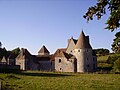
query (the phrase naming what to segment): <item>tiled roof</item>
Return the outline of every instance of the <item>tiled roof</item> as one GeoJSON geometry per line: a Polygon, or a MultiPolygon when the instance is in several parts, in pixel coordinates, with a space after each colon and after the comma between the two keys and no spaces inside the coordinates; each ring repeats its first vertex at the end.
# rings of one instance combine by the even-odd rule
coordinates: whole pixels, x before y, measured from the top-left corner
{"type": "Polygon", "coordinates": [[[49,57],[51,57],[51,60],[55,60],[55,57],[62,52],[65,52],[66,50],[66,48],[59,48],[61,49],[57,49],[55,53],[49,57]]]}
{"type": "Polygon", "coordinates": [[[63,49],[59,49],[55,52],[54,57],[54,58],[57,57],[64,57],[68,59],[73,58],[73,55],[71,54],[69,54],[65,52],[66,50],[66,48],[61,48],[63,49]]]}
{"type": "Polygon", "coordinates": [[[59,54],[59,53],[67,51],[66,50],[66,48],[60,48],[62,49],[57,49],[57,51],[53,54],[55,55],[59,54]]]}
{"type": "Polygon", "coordinates": [[[21,59],[26,58],[30,58],[31,55],[27,49],[21,48],[20,54],[15,58],[17,59],[21,59]]]}
{"type": "Polygon", "coordinates": [[[31,55],[27,49],[21,48],[20,53],[16,58],[16,60],[26,59],[31,60],[35,63],[38,63],[38,61],[35,55],[31,55]]]}
{"type": "Polygon", "coordinates": [[[43,45],[43,47],[37,52],[40,53],[50,53],[47,48],[43,45]]]}
{"type": "Polygon", "coordinates": [[[89,40],[86,39],[88,39],[85,35],[83,31],[82,31],[80,35],[76,45],[75,44],[75,49],[79,49],[77,48],[83,49],[88,48],[92,48],[90,44],[89,45],[89,40]]]}
{"type": "Polygon", "coordinates": [[[56,55],[56,57],[64,57],[68,59],[72,58],[70,59],[72,59],[76,58],[71,54],[69,54],[65,52],[61,52],[60,54],[56,55]]]}

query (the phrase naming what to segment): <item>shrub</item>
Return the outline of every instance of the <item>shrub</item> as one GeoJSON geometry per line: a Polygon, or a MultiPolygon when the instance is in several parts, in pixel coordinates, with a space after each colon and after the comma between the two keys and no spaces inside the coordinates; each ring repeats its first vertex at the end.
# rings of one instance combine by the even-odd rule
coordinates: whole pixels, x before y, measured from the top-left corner
{"type": "Polygon", "coordinates": [[[119,58],[114,62],[113,69],[115,72],[120,72],[120,58],[119,58]]]}

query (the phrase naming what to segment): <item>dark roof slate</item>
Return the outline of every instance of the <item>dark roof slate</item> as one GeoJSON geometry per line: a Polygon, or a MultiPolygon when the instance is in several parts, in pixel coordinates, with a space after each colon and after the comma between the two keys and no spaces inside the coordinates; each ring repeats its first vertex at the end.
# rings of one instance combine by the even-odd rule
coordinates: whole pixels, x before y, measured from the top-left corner
{"type": "Polygon", "coordinates": [[[65,52],[66,50],[66,48],[59,48],[61,49],[57,49],[54,54],[50,56],[52,61],[54,61],[56,56],[62,52],[65,52]]]}

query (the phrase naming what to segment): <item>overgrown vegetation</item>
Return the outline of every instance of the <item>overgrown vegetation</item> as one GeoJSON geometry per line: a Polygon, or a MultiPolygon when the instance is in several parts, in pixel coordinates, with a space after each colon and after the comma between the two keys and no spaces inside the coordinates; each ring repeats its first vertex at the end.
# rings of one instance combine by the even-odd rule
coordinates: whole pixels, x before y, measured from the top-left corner
{"type": "Polygon", "coordinates": [[[0,79],[2,79],[3,83],[3,90],[119,90],[120,88],[120,75],[118,74],[89,74],[71,73],[62,73],[46,72],[32,71],[28,71],[30,72],[26,72],[15,74],[0,74],[0,79]]]}
{"type": "Polygon", "coordinates": [[[100,70],[109,71],[116,72],[120,72],[120,54],[109,54],[111,55],[100,56],[99,55],[97,59],[98,61],[98,69],[100,70]]]}
{"type": "Polygon", "coordinates": [[[19,47],[17,48],[16,48],[10,51],[8,51],[4,48],[0,48],[0,59],[1,57],[1,60],[4,55],[6,59],[7,58],[11,55],[14,55],[12,56],[17,57],[20,51],[19,47]]]}
{"type": "Polygon", "coordinates": [[[100,48],[98,49],[94,49],[94,50],[98,57],[99,56],[109,55],[110,51],[107,49],[100,48]]]}

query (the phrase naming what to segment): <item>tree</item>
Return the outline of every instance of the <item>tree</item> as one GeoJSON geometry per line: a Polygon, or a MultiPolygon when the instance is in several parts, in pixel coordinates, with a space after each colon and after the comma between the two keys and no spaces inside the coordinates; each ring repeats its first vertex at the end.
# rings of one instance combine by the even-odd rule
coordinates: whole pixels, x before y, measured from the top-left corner
{"type": "Polygon", "coordinates": [[[112,50],[116,53],[120,53],[120,32],[117,32],[115,35],[115,39],[113,39],[112,50]]]}
{"type": "Polygon", "coordinates": [[[20,52],[20,48],[19,47],[14,49],[11,51],[15,56],[18,56],[20,52]]]}
{"type": "Polygon", "coordinates": [[[120,58],[120,56],[118,55],[112,55],[114,56],[109,56],[107,60],[108,65],[109,64],[112,64],[113,65],[116,60],[120,58]]]}
{"type": "Polygon", "coordinates": [[[111,52],[107,49],[99,48],[101,49],[94,49],[96,54],[103,55],[107,55],[111,52]]]}
{"type": "Polygon", "coordinates": [[[0,48],[2,48],[2,43],[0,41],[0,48]]]}
{"type": "Polygon", "coordinates": [[[3,56],[7,57],[8,53],[7,55],[7,50],[4,48],[0,48],[0,58],[4,57],[3,56]]]}
{"type": "Polygon", "coordinates": [[[119,72],[120,70],[120,58],[118,58],[114,63],[113,70],[117,72],[119,72]]]}
{"type": "Polygon", "coordinates": [[[119,27],[120,27],[120,0],[98,0],[98,3],[97,1],[96,5],[89,7],[88,11],[86,13],[83,17],[86,19],[88,20],[86,21],[93,20],[93,16],[96,16],[98,20],[101,19],[102,16],[106,14],[106,9],[108,9],[108,10],[110,14],[110,15],[106,23],[107,25],[106,29],[111,30],[109,31],[113,31],[119,27]]]}

